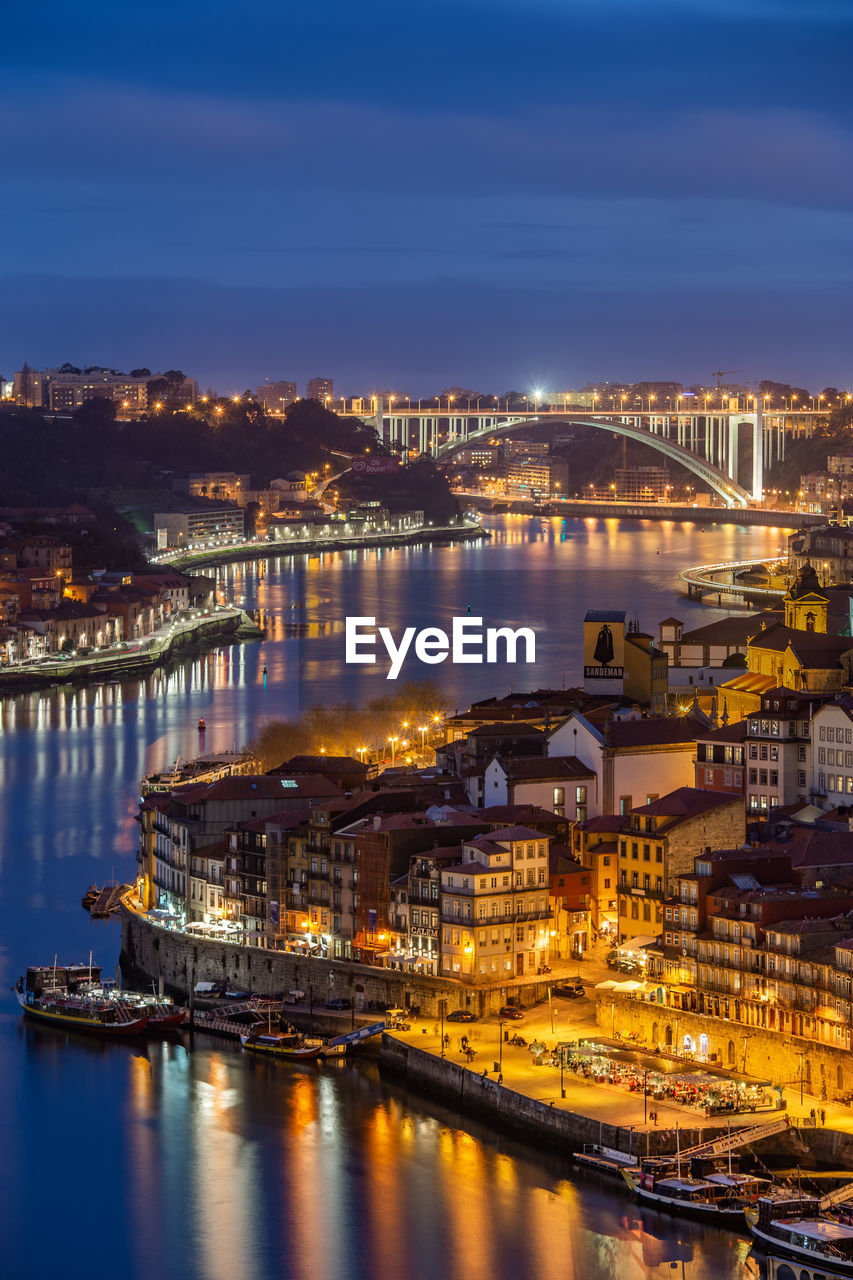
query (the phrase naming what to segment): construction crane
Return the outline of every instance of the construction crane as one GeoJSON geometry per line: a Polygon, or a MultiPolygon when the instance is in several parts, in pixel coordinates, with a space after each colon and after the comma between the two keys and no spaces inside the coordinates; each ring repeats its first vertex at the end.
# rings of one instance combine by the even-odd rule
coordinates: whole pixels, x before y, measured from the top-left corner
{"type": "Polygon", "coordinates": [[[721,378],[726,375],[732,373],[743,372],[743,369],[731,369],[729,370],[718,370],[713,372],[712,376],[716,377],[717,380],[716,387],[717,392],[720,392],[721,378]]]}

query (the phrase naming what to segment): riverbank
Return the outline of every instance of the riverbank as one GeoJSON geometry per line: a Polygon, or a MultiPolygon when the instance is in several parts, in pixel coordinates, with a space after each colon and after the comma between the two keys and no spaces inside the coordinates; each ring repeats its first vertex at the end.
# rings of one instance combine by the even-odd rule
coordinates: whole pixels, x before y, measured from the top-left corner
{"type": "Polygon", "coordinates": [[[466,524],[433,527],[429,526],[405,532],[384,534],[376,533],[363,536],[288,540],[244,543],[237,547],[227,547],[189,554],[178,552],[164,554],[157,558],[157,564],[170,564],[179,569],[210,567],[249,560],[272,559],[324,552],[388,547],[486,539],[491,536],[478,525],[466,524]]]}
{"type": "MultiPolygon", "coordinates": [[[[198,981],[228,982],[232,988],[280,998],[295,990],[303,995],[287,1012],[291,1020],[314,1030],[318,1016],[329,1020],[328,1031],[383,1017],[385,1007],[419,1008],[409,1030],[383,1036],[379,1068],[423,1094],[538,1144],[579,1150],[585,1143],[598,1143],[636,1155],[673,1152],[678,1130],[682,1147],[712,1138],[728,1127],[750,1127],[790,1114],[794,1122],[789,1130],[763,1140],[762,1158],[776,1161],[834,1163],[853,1157],[853,1133],[842,1128],[849,1115],[834,1107],[828,1129],[809,1127],[809,1108],[799,1104],[798,1092],[786,1088],[784,1109],[707,1117],[702,1110],[665,1100],[648,1105],[639,1093],[540,1063],[529,1050],[530,1042],[603,1041],[596,1027],[597,1006],[592,991],[580,1001],[548,1000],[552,978],[512,982],[501,988],[474,989],[433,977],[193,937],[151,922],[129,901],[123,914],[121,968],[130,985],[163,984],[165,991],[186,1002],[198,981]],[[498,1017],[498,1008],[508,1000],[524,1008],[523,1020],[509,1024],[498,1017]],[[324,1002],[343,997],[351,1000],[351,1008],[341,1015],[327,1013],[324,1002]],[[474,1022],[455,1022],[448,1015],[459,1008],[474,1013],[474,1022]],[[520,1030],[528,1044],[511,1044],[511,1035],[520,1030]]],[[[647,1061],[635,1050],[614,1044],[603,1051],[645,1070],[677,1075],[695,1073],[702,1065],[661,1058],[647,1061]]],[[[597,976],[590,965],[590,982],[597,976]]]]}
{"type": "Polygon", "coordinates": [[[709,507],[680,504],[601,502],[582,500],[569,500],[539,504],[523,501],[479,500],[473,495],[464,495],[471,504],[484,513],[571,517],[590,517],[612,519],[636,519],[730,525],[755,526],[794,529],[825,523],[827,517],[811,513],[779,511],[748,507],[709,507]]]}
{"type": "Polygon", "coordinates": [[[59,684],[138,678],[190,650],[214,647],[222,643],[232,643],[262,638],[263,632],[243,610],[228,606],[216,606],[209,615],[184,621],[139,644],[147,646],[134,651],[109,651],[87,658],[56,659],[23,666],[0,668],[0,694],[44,689],[59,684]]]}

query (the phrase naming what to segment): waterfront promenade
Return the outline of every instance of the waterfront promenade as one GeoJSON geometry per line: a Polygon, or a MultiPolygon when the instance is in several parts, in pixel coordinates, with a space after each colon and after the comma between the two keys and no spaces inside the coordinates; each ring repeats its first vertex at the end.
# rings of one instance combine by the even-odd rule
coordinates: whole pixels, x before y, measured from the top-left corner
{"type": "Polygon", "coordinates": [[[215,644],[229,638],[261,638],[262,632],[241,608],[227,605],[213,605],[208,609],[191,611],[189,616],[167,621],[152,634],[87,656],[54,655],[33,661],[11,664],[0,669],[0,693],[26,688],[36,688],[91,679],[130,678],[143,674],[169,660],[182,649],[197,644],[215,644]]]}
{"type": "Polygon", "coordinates": [[[251,560],[266,559],[323,552],[378,548],[468,539],[481,539],[489,536],[476,521],[460,519],[458,523],[443,525],[426,524],[414,529],[398,532],[383,533],[376,531],[364,534],[336,535],[317,537],[292,536],[277,540],[248,540],[238,543],[195,551],[171,550],[152,557],[153,564],[169,564],[180,569],[198,568],[251,560]]]}
{"type": "MultiPolygon", "coordinates": [[[[853,1108],[842,1104],[822,1102],[794,1087],[783,1088],[784,1110],[764,1109],[707,1116],[702,1109],[650,1097],[645,1105],[642,1091],[581,1077],[556,1065],[538,1065],[528,1046],[535,1040],[553,1048],[560,1042],[592,1041],[605,1056],[610,1048],[613,1061],[626,1060],[641,1077],[646,1070],[685,1078],[694,1073],[706,1080],[708,1068],[697,1060],[654,1056],[643,1048],[603,1038],[595,1023],[595,994],[589,990],[584,1000],[553,999],[550,1010],[547,1000],[526,1011],[523,1021],[500,1021],[494,1016],[467,1024],[444,1021],[444,1032],[451,1037],[443,1057],[474,1077],[482,1077],[484,1069],[494,1083],[502,1076],[502,1088],[546,1105],[607,1124],[644,1133],[659,1130],[742,1127],[766,1123],[786,1113],[794,1124],[814,1128],[813,1111],[825,1113],[825,1129],[853,1136],[853,1108]],[[503,1031],[522,1034],[528,1044],[519,1048],[503,1040],[503,1031]],[[475,1056],[470,1060],[460,1045],[465,1036],[475,1056]],[[551,1031],[551,1011],[555,1030],[551,1031]]],[[[413,1021],[409,1031],[391,1031],[393,1037],[440,1060],[442,1055],[441,1028],[432,1018],[413,1021]]],[[[722,1084],[733,1081],[756,1086],[756,1079],[720,1068],[711,1068],[722,1084]]]]}

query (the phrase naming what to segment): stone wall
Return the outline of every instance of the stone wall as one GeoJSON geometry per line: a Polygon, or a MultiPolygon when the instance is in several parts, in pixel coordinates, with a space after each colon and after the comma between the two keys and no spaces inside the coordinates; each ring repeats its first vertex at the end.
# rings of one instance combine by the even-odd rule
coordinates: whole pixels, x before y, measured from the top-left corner
{"type": "Polygon", "coordinates": [[[185,1000],[197,982],[226,982],[234,989],[285,998],[293,989],[305,992],[304,1006],[336,998],[348,998],[356,1009],[418,1006],[423,1017],[439,1018],[441,999],[446,1001],[445,1012],[468,1008],[479,1017],[496,1012],[508,999],[525,1006],[547,997],[547,980],[512,981],[500,986],[470,988],[460,983],[420,974],[411,974],[344,961],[309,958],[301,955],[192,937],[153,924],[141,916],[125,911],[122,918],[122,969],[131,978],[148,984],[162,980],[166,992],[185,1000]]]}
{"type": "MultiPolygon", "coordinates": [[[[380,1049],[380,1070],[406,1083],[407,1087],[436,1098],[458,1110],[460,1114],[484,1118],[497,1126],[540,1144],[545,1143],[565,1154],[581,1150],[585,1144],[599,1144],[636,1155],[668,1154],[676,1150],[675,1130],[653,1130],[647,1133],[601,1122],[596,1119],[555,1107],[499,1085],[496,1078],[485,1076],[385,1034],[380,1049]]],[[[679,1129],[682,1148],[697,1144],[715,1135],[716,1131],[698,1126],[679,1129]]]]}
{"type": "Polygon", "coordinates": [[[736,1068],[737,1072],[790,1088],[799,1088],[802,1069],[804,1101],[833,1101],[853,1089],[853,1056],[845,1049],[815,1043],[800,1037],[785,1035],[723,1019],[674,1009],[622,995],[601,994],[596,1009],[597,1026],[609,1037],[617,1033],[638,1032],[641,1042],[650,1045],[682,1044],[686,1034],[696,1043],[706,1035],[708,1054],[717,1065],[736,1068]]]}

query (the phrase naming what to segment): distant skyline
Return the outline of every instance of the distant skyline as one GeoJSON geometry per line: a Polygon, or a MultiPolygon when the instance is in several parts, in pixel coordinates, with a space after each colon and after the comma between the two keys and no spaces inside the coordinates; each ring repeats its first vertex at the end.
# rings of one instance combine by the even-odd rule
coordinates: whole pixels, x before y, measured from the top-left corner
{"type": "Polygon", "coordinates": [[[309,8],[249,0],[236,10],[221,0],[127,0],[122,6],[91,0],[81,9],[58,0],[35,0],[7,11],[0,53],[0,105],[9,139],[3,173],[4,264],[0,270],[0,371],[59,363],[182,368],[219,391],[237,392],[270,379],[331,376],[342,394],[392,386],[417,395],[457,383],[499,389],[651,378],[709,382],[715,368],[741,368],[747,383],[766,377],[812,386],[850,387],[853,248],[849,51],[853,44],[853,6],[836,0],[509,0],[316,1],[309,8]]]}

